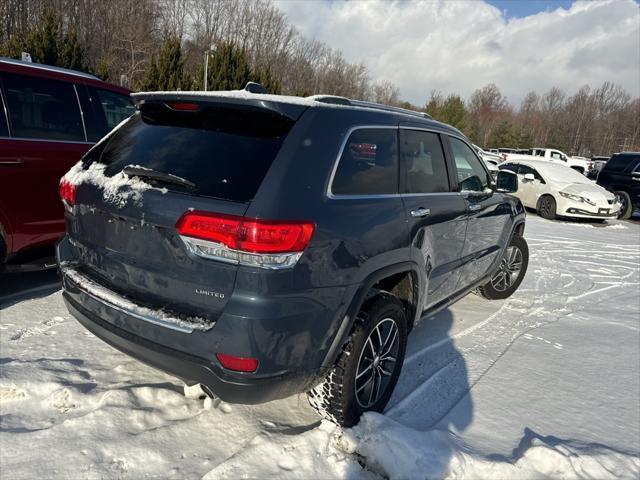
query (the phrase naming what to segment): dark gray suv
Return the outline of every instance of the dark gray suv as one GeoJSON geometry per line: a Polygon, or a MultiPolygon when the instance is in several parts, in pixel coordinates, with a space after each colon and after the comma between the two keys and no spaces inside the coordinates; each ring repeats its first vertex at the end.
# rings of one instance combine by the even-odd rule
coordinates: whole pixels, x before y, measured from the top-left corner
{"type": "Polygon", "coordinates": [[[192,93],[134,93],[138,111],[101,141],[62,179],[60,190],[66,209],[67,235],[56,246],[67,308],[86,328],[117,349],[192,384],[199,383],[206,393],[234,403],[260,403],[306,391],[318,412],[344,426],[354,425],[364,410],[383,410],[393,390],[403,363],[408,332],[419,318],[444,308],[473,291],[489,299],[506,298],[517,289],[528,267],[528,247],[523,237],[525,214],[521,202],[507,193],[517,190],[517,177],[501,170],[496,184],[468,140],[459,131],[416,112],[332,96],[301,98],[238,92],[192,93]]]}

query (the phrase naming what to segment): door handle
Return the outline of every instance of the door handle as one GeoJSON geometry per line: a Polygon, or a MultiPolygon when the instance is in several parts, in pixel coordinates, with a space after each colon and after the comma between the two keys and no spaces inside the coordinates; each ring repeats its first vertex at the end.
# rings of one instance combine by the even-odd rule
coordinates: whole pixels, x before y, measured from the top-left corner
{"type": "Polygon", "coordinates": [[[468,209],[468,210],[473,212],[476,211],[480,210],[482,207],[482,205],[480,204],[469,204],[468,209]]]}
{"type": "Polygon", "coordinates": [[[420,207],[419,209],[413,210],[410,212],[411,216],[416,217],[424,217],[430,214],[430,209],[420,207]]]}

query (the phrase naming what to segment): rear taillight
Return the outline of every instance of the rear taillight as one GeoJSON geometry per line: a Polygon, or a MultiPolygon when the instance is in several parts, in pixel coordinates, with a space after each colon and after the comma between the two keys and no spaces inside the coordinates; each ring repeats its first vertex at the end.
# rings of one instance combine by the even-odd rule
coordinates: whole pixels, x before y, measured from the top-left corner
{"type": "Polygon", "coordinates": [[[71,206],[75,205],[76,201],[76,185],[73,184],[65,180],[61,180],[59,186],[59,192],[61,200],[67,204],[67,205],[71,206]]]}
{"type": "Polygon", "coordinates": [[[311,239],[315,227],[311,221],[273,221],[195,211],[185,213],[177,222],[176,227],[183,239],[193,252],[200,256],[241,264],[266,268],[285,268],[295,264],[311,239]]]}
{"type": "Polygon", "coordinates": [[[216,357],[223,367],[227,369],[236,371],[249,373],[254,372],[257,370],[259,362],[256,358],[240,357],[219,353],[216,353],[216,357]]]}

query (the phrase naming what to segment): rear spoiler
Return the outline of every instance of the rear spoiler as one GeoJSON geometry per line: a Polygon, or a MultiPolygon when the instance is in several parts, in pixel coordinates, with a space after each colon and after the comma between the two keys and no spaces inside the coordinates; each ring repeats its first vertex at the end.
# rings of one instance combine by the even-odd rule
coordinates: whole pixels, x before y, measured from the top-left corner
{"type": "Polygon", "coordinates": [[[307,108],[314,105],[315,101],[304,98],[252,93],[248,91],[221,91],[219,92],[150,92],[132,93],[131,97],[139,109],[144,104],[175,102],[190,102],[200,104],[207,104],[233,106],[255,110],[265,110],[292,120],[296,121],[307,108]]]}

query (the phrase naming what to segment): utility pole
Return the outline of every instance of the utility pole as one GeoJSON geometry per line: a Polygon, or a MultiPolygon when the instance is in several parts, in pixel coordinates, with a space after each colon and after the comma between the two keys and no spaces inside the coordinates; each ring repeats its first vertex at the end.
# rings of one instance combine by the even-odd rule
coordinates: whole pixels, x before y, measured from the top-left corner
{"type": "Polygon", "coordinates": [[[208,85],[208,65],[209,55],[215,51],[214,47],[207,49],[205,52],[205,56],[204,75],[204,79],[203,83],[204,87],[204,91],[207,91],[208,85]]]}

